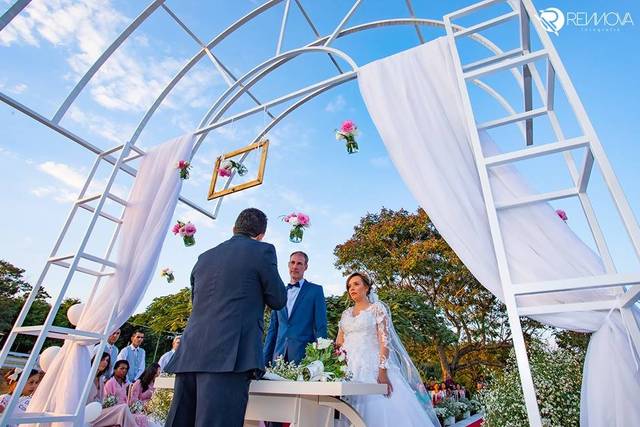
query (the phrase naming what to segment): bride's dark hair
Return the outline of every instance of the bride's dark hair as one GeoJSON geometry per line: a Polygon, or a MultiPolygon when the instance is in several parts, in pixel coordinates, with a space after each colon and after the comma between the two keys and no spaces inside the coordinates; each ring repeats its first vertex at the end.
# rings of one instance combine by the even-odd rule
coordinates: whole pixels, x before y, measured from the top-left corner
{"type": "Polygon", "coordinates": [[[373,284],[371,280],[365,273],[361,272],[353,272],[347,277],[346,282],[346,289],[348,293],[349,287],[349,283],[352,278],[356,277],[360,277],[367,288],[367,295],[369,295],[372,289],[373,284]]]}

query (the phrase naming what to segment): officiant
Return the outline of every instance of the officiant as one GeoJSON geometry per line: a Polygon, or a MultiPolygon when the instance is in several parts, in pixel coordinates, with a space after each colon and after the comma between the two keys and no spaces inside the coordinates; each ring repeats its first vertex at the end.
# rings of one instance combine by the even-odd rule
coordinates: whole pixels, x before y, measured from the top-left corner
{"type": "Polygon", "coordinates": [[[309,256],[300,250],[290,254],[288,265],[290,280],[287,286],[287,303],[285,307],[272,313],[264,347],[264,360],[267,365],[281,355],[285,360],[298,363],[305,357],[305,348],[308,343],[315,342],[319,337],[327,338],[327,323],[326,304],[322,286],[307,281],[304,276],[308,268],[309,256]]]}

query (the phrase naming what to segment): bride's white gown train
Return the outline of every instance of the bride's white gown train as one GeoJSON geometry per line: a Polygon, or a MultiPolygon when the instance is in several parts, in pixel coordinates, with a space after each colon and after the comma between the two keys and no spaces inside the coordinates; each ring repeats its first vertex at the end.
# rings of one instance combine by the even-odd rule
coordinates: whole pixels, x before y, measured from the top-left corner
{"type": "Polygon", "coordinates": [[[358,396],[349,397],[348,401],[360,414],[368,427],[386,427],[391,426],[414,427],[440,427],[435,426],[413,390],[400,372],[400,368],[392,358],[387,359],[384,354],[388,354],[389,321],[385,307],[380,302],[376,302],[354,316],[352,307],[344,311],[339,324],[340,330],[344,337],[343,349],[346,350],[348,366],[353,375],[352,381],[377,383],[379,366],[386,367],[388,377],[394,390],[389,398],[382,395],[358,396]]]}

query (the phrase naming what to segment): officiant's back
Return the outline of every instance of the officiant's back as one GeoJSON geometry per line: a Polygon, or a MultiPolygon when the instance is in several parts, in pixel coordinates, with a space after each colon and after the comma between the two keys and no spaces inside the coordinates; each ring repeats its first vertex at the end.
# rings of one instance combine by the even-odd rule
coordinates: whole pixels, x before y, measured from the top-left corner
{"type": "Polygon", "coordinates": [[[286,288],[278,273],[275,246],[257,240],[244,233],[236,233],[232,238],[201,254],[191,274],[192,298],[193,308],[179,348],[166,368],[167,372],[175,373],[196,372],[242,372],[264,368],[262,353],[263,317],[265,303],[276,311],[286,306],[286,288]]]}

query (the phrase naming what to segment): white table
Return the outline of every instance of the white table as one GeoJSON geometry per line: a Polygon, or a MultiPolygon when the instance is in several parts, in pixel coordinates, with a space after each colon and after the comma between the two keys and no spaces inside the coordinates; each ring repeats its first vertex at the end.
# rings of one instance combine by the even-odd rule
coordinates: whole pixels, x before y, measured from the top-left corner
{"type": "MultiPolygon", "coordinates": [[[[277,422],[294,423],[296,427],[316,427],[321,426],[334,427],[334,410],[336,410],[355,427],[366,427],[365,423],[355,409],[341,399],[341,396],[382,394],[386,393],[386,385],[354,382],[315,382],[271,381],[261,380],[251,382],[249,393],[249,399],[245,416],[245,426],[258,426],[260,421],[266,420],[277,422]]],[[[155,388],[173,389],[174,383],[174,377],[158,377],[155,382],[155,388]]]]}

